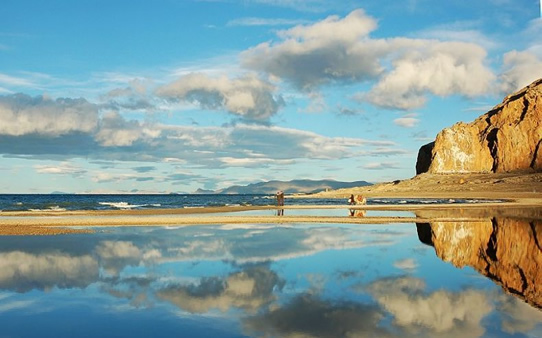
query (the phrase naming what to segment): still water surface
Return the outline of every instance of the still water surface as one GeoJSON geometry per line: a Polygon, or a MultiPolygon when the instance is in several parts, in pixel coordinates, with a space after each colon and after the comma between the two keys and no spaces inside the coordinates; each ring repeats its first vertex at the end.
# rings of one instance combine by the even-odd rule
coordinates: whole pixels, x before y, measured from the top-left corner
{"type": "Polygon", "coordinates": [[[303,336],[332,337],[361,336],[406,337],[542,337],[541,285],[527,285],[539,280],[542,256],[539,244],[541,224],[536,222],[506,223],[488,220],[483,222],[460,222],[425,224],[351,225],[340,224],[242,225],[225,225],[182,227],[155,227],[101,228],[97,233],[34,237],[30,236],[0,237],[0,337],[237,337],[250,336],[295,337],[303,336]],[[510,243],[506,243],[507,231],[521,234],[510,243]],[[519,274],[520,286],[515,285],[514,273],[519,274]]]}

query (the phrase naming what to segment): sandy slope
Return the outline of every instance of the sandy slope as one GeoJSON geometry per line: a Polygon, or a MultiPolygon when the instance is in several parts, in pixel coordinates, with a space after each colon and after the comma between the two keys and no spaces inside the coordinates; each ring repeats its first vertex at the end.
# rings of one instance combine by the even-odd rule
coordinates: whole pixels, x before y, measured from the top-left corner
{"type": "Polygon", "coordinates": [[[527,198],[542,199],[542,173],[510,173],[488,174],[429,174],[425,173],[411,179],[378,184],[372,186],[323,192],[311,196],[316,197],[336,197],[345,198],[351,194],[363,194],[369,197],[403,197],[422,198],[426,197],[441,198],[476,198],[495,199],[502,198],[506,199],[527,198]]]}

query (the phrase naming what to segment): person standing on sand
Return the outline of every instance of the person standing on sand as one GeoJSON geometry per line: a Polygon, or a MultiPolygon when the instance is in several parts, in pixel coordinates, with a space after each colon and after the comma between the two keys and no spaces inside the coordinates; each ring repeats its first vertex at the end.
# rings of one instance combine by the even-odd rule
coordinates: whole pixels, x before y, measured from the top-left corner
{"type": "MultiPolygon", "coordinates": [[[[277,206],[284,206],[284,192],[280,190],[276,193],[277,202],[277,206]]],[[[278,209],[277,214],[277,216],[283,216],[284,214],[284,209],[278,209]]]]}
{"type": "Polygon", "coordinates": [[[355,203],[354,196],[352,193],[348,200],[349,205],[354,205],[355,203]]]}

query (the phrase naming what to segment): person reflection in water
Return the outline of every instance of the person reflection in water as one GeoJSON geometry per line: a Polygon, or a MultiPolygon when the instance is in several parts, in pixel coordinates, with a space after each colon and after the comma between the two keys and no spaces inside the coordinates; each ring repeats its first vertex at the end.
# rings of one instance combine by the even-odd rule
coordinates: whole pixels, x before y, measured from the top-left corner
{"type": "Polygon", "coordinates": [[[364,210],[360,210],[350,209],[350,216],[353,217],[365,217],[366,213],[366,211],[364,210]]]}
{"type": "MultiPolygon", "coordinates": [[[[277,202],[277,206],[282,207],[280,206],[284,206],[284,192],[279,190],[276,194],[277,202]]],[[[283,216],[284,214],[284,209],[277,209],[277,216],[283,216]]]]}

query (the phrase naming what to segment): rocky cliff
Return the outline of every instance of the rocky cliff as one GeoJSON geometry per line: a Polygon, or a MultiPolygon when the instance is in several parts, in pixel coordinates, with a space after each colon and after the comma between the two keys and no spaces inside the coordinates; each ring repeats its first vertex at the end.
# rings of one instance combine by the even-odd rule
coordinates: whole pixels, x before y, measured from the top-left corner
{"type": "Polygon", "coordinates": [[[473,222],[438,222],[417,224],[418,234],[420,242],[433,246],[438,257],[459,267],[470,266],[499,284],[507,291],[521,298],[537,308],[542,308],[542,238],[542,221],[526,221],[517,219],[499,218],[494,218],[473,222]]]}
{"type": "Polygon", "coordinates": [[[424,172],[435,173],[505,172],[527,170],[542,171],[542,78],[515,93],[506,97],[503,102],[471,123],[460,122],[449,128],[443,129],[437,136],[435,141],[424,146],[420,149],[416,166],[417,175],[424,172]]]}

